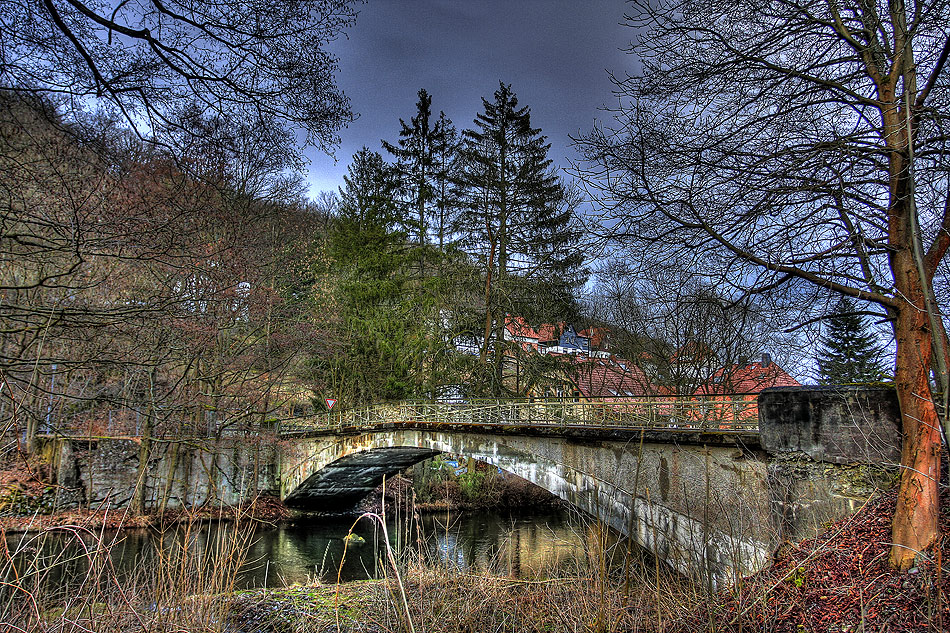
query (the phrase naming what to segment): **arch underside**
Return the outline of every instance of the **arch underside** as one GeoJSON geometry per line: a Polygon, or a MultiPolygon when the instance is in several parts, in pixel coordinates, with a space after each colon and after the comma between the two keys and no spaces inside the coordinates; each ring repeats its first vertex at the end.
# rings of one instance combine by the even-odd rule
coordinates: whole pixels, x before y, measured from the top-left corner
{"type": "Polygon", "coordinates": [[[442,451],[416,447],[384,447],[348,454],[330,463],[308,477],[284,500],[288,506],[303,509],[340,510],[351,508],[379,486],[383,480],[419,462],[437,455],[442,451]]]}

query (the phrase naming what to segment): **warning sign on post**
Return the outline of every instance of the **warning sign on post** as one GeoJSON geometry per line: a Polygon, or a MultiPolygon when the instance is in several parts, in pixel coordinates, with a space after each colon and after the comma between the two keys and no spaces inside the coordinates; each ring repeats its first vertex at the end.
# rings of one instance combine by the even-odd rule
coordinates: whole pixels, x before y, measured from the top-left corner
{"type": "Polygon", "coordinates": [[[325,402],[328,410],[332,410],[333,406],[337,403],[337,399],[333,399],[327,398],[326,397],[325,402]]]}

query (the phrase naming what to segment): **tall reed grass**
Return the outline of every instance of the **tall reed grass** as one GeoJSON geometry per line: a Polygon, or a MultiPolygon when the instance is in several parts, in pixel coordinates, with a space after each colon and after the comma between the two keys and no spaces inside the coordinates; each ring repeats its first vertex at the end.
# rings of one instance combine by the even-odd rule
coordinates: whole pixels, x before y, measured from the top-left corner
{"type": "Polygon", "coordinates": [[[227,597],[235,588],[239,570],[245,563],[254,528],[241,529],[243,516],[236,516],[235,529],[215,531],[212,538],[198,538],[201,521],[187,515],[183,522],[160,534],[150,556],[145,556],[131,572],[117,569],[115,562],[123,537],[122,531],[96,530],[76,525],[63,525],[16,537],[3,533],[0,545],[0,631],[67,633],[153,631],[184,631],[221,632],[229,630],[227,597]]]}

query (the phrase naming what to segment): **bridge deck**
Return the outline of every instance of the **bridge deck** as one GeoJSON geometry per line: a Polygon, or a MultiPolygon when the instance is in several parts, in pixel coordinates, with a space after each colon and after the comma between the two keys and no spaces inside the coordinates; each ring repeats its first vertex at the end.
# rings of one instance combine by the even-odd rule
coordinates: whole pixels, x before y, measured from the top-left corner
{"type": "Polygon", "coordinates": [[[507,429],[523,431],[527,429],[564,431],[568,429],[651,431],[660,431],[676,435],[698,434],[754,436],[758,434],[757,403],[753,396],[741,394],[728,396],[690,397],[615,398],[581,401],[562,399],[508,400],[476,400],[461,402],[406,402],[383,404],[282,421],[280,427],[281,434],[292,434],[365,430],[393,425],[419,425],[427,428],[452,426],[489,428],[496,432],[507,429]]]}
{"type": "Polygon", "coordinates": [[[299,426],[289,430],[281,430],[281,437],[286,439],[352,435],[399,430],[412,430],[504,436],[559,437],[577,441],[608,441],[635,444],[672,444],[722,446],[733,446],[748,451],[755,451],[761,448],[759,433],[730,430],[679,428],[645,428],[589,425],[554,425],[478,424],[474,423],[445,425],[415,422],[387,422],[374,425],[331,427],[324,426],[312,427],[299,426]]]}

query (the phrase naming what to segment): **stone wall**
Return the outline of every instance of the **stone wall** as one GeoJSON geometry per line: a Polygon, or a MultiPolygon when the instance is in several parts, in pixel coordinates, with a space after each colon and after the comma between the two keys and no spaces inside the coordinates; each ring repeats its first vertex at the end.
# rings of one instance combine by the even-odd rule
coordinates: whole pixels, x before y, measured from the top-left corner
{"type": "Polygon", "coordinates": [[[758,397],[759,424],[762,447],[771,455],[805,454],[814,461],[844,464],[861,463],[884,465],[897,465],[900,461],[900,411],[896,393],[892,388],[834,387],[810,387],[783,387],[766,389],[758,397]]]}
{"type": "MultiPolygon", "coordinates": [[[[276,478],[277,450],[274,442],[255,441],[250,438],[213,440],[201,438],[176,442],[155,442],[144,483],[146,508],[158,508],[164,500],[166,507],[192,506],[210,502],[232,504],[258,493],[276,493],[279,488],[276,478]]],[[[55,449],[48,452],[54,456],[58,488],[56,503],[57,510],[76,507],[103,508],[121,508],[128,505],[136,489],[141,441],[134,439],[98,439],[90,441],[49,438],[44,441],[55,444],[55,449]]]]}
{"type": "Polygon", "coordinates": [[[637,541],[680,571],[705,575],[715,582],[728,582],[735,573],[746,574],[764,567],[778,541],[773,527],[764,454],[733,443],[708,445],[564,438],[413,429],[394,429],[347,435],[332,435],[298,440],[282,454],[281,485],[287,503],[313,508],[348,500],[346,490],[352,486],[368,489],[377,483],[353,479],[357,472],[381,478],[388,467],[403,466],[436,452],[464,455],[492,464],[544,488],[637,541]]]}
{"type": "Polygon", "coordinates": [[[895,484],[900,458],[900,411],[895,391],[889,388],[829,387],[785,387],[764,390],[759,397],[759,423],[762,447],[768,455],[768,479],[776,525],[784,539],[796,540],[813,536],[827,525],[857,510],[877,490],[895,484]]]}
{"type": "MultiPolygon", "coordinates": [[[[193,505],[209,502],[235,503],[257,492],[272,492],[299,506],[326,509],[332,501],[351,500],[376,485],[382,477],[438,452],[466,455],[497,466],[542,487],[625,533],[682,571],[700,572],[718,581],[762,568],[779,542],[808,537],[852,511],[893,479],[899,455],[898,411],[892,391],[876,389],[782,388],[764,391],[759,400],[761,447],[747,437],[725,433],[706,434],[668,429],[646,432],[618,429],[542,429],[482,426],[446,429],[398,423],[374,430],[287,439],[244,437],[219,440],[198,439],[155,443],[144,484],[147,507],[193,505]]],[[[51,440],[59,486],[58,507],[124,507],[136,489],[140,443],[134,439],[51,440]]]]}

